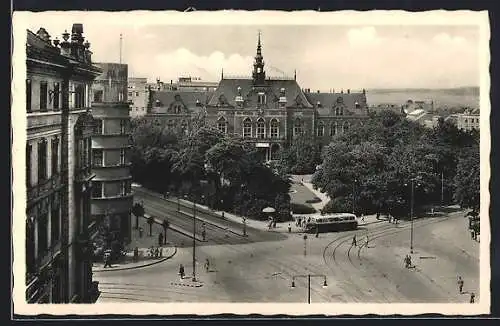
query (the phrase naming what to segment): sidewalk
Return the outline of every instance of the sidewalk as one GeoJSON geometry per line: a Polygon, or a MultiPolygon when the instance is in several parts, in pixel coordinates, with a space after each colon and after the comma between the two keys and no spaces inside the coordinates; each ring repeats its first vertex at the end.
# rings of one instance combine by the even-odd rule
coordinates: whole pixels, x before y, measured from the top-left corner
{"type": "Polygon", "coordinates": [[[104,262],[93,262],[92,272],[103,272],[124,270],[141,268],[157,264],[173,257],[177,252],[177,248],[168,242],[162,246],[162,258],[150,258],[148,254],[149,249],[151,246],[158,247],[158,234],[163,231],[163,227],[160,225],[155,223],[152,227],[152,236],[149,236],[149,225],[144,218],[139,219],[139,227],[142,227],[143,231],[142,238],[140,235],[138,230],[134,228],[132,231],[132,238],[130,244],[127,245],[126,252],[127,252],[120,262],[112,263],[112,267],[104,268],[104,262]],[[139,251],[139,258],[137,262],[134,262],[133,257],[133,251],[136,246],[139,251]]]}

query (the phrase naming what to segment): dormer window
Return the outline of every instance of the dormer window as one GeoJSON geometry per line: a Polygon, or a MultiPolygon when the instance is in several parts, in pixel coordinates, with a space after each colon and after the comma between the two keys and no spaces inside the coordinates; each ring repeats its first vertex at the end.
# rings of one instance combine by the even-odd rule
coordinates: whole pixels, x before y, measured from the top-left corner
{"type": "Polygon", "coordinates": [[[259,92],[258,95],[258,103],[259,105],[263,105],[266,104],[266,97],[265,93],[261,92],[259,92]]]}
{"type": "Polygon", "coordinates": [[[355,102],[355,108],[358,109],[360,108],[360,104],[357,102],[355,102]]]}
{"type": "Polygon", "coordinates": [[[322,107],[322,105],[320,101],[317,101],[317,107],[320,108],[322,107]]]}
{"type": "Polygon", "coordinates": [[[161,103],[158,99],[157,101],[156,99],[155,104],[156,107],[160,107],[161,105],[161,103]]]}
{"type": "Polygon", "coordinates": [[[200,103],[199,99],[196,100],[196,105],[197,107],[201,106],[201,101],[200,103]]]}

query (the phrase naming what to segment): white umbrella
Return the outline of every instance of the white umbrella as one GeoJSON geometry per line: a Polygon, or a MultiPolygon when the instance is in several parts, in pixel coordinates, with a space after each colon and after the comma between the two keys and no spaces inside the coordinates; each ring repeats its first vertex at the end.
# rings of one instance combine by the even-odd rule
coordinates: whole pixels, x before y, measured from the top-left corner
{"type": "Polygon", "coordinates": [[[274,208],[270,207],[267,207],[263,209],[262,212],[265,213],[274,213],[276,210],[274,208]]]}

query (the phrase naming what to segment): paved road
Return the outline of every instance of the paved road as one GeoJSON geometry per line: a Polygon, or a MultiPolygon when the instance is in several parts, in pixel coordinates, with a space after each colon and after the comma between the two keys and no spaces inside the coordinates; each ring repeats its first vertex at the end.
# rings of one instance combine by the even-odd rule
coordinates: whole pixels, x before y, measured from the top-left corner
{"type": "Polygon", "coordinates": [[[280,241],[245,242],[229,245],[211,243],[197,248],[197,277],[204,285],[197,288],[181,285],[189,284],[189,280],[180,281],[177,275],[179,264],[185,265],[187,276],[192,274],[192,252],[190,248],[181,248],[172,260],[141,270],[122,271],[95,275],[103,292],[98,302],[123,302],[127,301],[170,302],[307,302],[307,279],[297,278],[295,289],[290,288],[292,276],[300,274],[326,274],[329,287],[323,288],[323,278],[314,278],[311,283],[311,302],[468,302],[468,294],[459,295],[456,288],[456,276],[461,275],[465,280],[465,291],[474,291],[479,299],[478,283],[479,277],[479,244],[467,238],[464,217],[415,221],[415,240],[414,269],[408,270],[403,267],[402,258],[408,251],[409,233],[408,224],[403,223],[398,226],[385,222],[369,225],[356,231],[326,234],[320,234],[318,239],[310,235],[305,244],[301,234],[293,234],[280,241]],[[206,257],[211,260],[212,270],[206,273],[202,267],[206,257]],[[359,246],[351,248],[352,235],[357,233],[359,246]],[[362,239],[369,232],[368,248],[362,245],[362,239]],[[304,243],[307,247],[304,257],[304,243]]]}
{"type": "MultiPolygon", "coordinates": [[[[217,244],[221,245],[234,244],[241,244],[253,242],[284,240],[287,235],[264,231],[247,227],[247,237],[242,236],[242,225],[229,220],[224,220],[214,213],[207,212],[200,208],[196,208],[196,216],[202,218],[203,220],[197,218],[195,226],[197,236],[201,239],[204,220],[212,221],[215,225],[209,223],[205,223],[206,237],[207,242],[203,242],[197,241],[197,245],[210,245],[217,244]],[[228,230],[223,229],[227,226],[228,230]]],[[[188,205],[181,202],[181,212],[177,211],[177,201],[166,200],[159,196],[151,193],[143,191],[139,188],[135,188],[134,197],[136,201],[143,201],[146,213],[161,219],[167,218],[171,224],[185,230],[187,234],[192,234],[193,226],[193,205],[188,205]]],[[[180,247],[192,245],[192,239],[185,237],[186,241],[176,244],[180,247]]],[[[169,232],[176,232],[172,230],[169,232]]]]}

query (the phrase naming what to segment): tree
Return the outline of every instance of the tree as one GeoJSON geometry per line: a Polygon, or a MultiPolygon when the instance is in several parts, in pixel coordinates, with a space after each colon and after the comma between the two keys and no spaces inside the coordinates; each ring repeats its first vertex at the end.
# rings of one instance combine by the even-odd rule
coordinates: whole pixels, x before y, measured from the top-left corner
{"type": "Polygon", "coordinates": [[[139,217],[140,217],[144,216],[145,212],[145,210],[142,204],[136,202],[132,208],[132,213],[135,215],[136,219],[135,228],[138,229],[139,225],[138,227],[139,221],[138,223],[139,217]]]}
{"type": "Polygon", "coordinates": [[[464,208],[471,208],[477,210],[479,209],[480,199],[480,155],[478,145],[477,147],[473,147],[463,150],[460,156],[457,167],[457,173],[454,179],[455,187],[454,199],[464,208]]]}
{"type": "Polygon", "coordinates": [[[149,225],[149,236],[152,236],[152,227],[154,223],[155,222],[153,217],[152,216],[148,216],[147,221],[147,222],[149,225]]]}
{"type": "Polygon", "coordinates": [[[294,174],[307,174],[314,173],[316,166],[321,162],[321,156],[320,145],[311,135],[303,134],[295,139],[290,146],[282,151],[280,160],[282,165],[287,167],[288,172],[294,174]]]}

